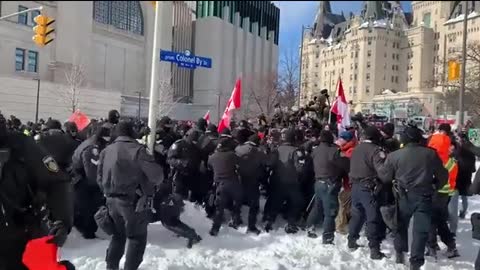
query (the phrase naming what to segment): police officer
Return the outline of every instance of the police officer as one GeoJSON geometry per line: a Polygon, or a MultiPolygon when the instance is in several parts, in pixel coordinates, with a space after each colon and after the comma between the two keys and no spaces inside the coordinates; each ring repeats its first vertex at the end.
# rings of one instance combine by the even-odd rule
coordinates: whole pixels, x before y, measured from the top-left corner
{"type": "Polygon", "coordinates": [[[395,128],[394,124],[390,123],[386,123],[381,129],[380,131],[382,136],[382,145],[384,149],[387,154],[395,151],[399,149],[400,149],[400,143],[394,136],[395,128]]]}
{"type": "Polygon", "coordinates": [[[246,201],[249,208],[247,232],[251,232],[257,234],[261,231],[256,227],[257,217],[259,209],[259,203],[260,193],[259,186],[262,177],[265,177],[266,171],[266,165],[267,159],[266,154],[259,150],[258,146],[260,142],[260,138],[255,134],[249,137],[248,141],[243,144],[236,147],[235,153],[240,158],[239,168],[239,172],[243,190],[244,198],[246,201]]]}
{"type": "Polygon", "coordinates": [[[337,215],[339,206],[338,199],[338,194],[341,188],[341,181],[340,177],[341,173],[341,163],[348,163],[348,159],[341,157],[339,148],[334,143],[334,139],[333,135],[330,131],[324,130],[320,133],[320,145],[314,149],[312,153],[313,164],[315,176],[315,199],[316,207],[311,212],[306,224],[312,228],[308,235],[311,237],[316,237],[315,230],[315,226],[318,222],[318,217],[324,216],[323,223],[323,244],[333,244],[335,228],[335,219],[337,215]]]}
{"type": "Polygon", "coordinates": [[[100,152],[107,146],[107,142],[102,138],[110,135],[110,130],[97,124],[95,134],[80,144],[80,145],[75,151],[72,157],[72,173],[73,177],[75,204],[74,202],[75,209],[74,224],[85,239],[92,239],[96,238],[95,233],[97,229],[97,225],[94,219],[94,216],[99,207],[104,204],[104,198],[97,183],[97,166],[99,159],[100,152]]]}
{"type": "Polygon", "coordinates": [[[180,220],[180,216],[183,211],[184,203],[181,197],[172,193],[172,186],[169,180],[165,180],[159,187],[155,195],[154,202],[155,214],[154,212],[152,222],[161,221],[164,227],[169,230],[182,237],[187,238],[187,247],[190,248],[195,244],[202,240],[200,236],[195,231],[195,230],[180,220]]]}
{"type": "Polygon", "coordinates": [[[68,172],[70,171],[69,167],[70,167],[72,155],[75,150],[80,144],[80,142],[76,140],[70,135],[65,133],[62,129],[61,123],[57,120],[52,119],[47,122],[47,130],[44,131],[39,138],[38,143],[55,159],[62,170],[68,172]]]}
{"type": "Polygon", "coordinates": [[[107,206],[114,225],[114,232],[108,248],[106,257],[107,269],[119,269],[119,262],[124,253],[126,240],[129,239],[124,270],[137,270],[142,261],[146,245],[147,230],[155,187],[163,181],[163,169],[155,161],[154,157],[147,154],[146,148],[135,140],[132,122],[121,121],[115,127],[115,133],[117,137],[114,142],[103,150],[100,155],[97,181],[107,199],[107,206]]]}
{"type": "Polygon", "coordinates": [[[50,224],[49,233],[54,237],[49,241],[59,246],[64,244],[72,226],[73,206],[69,179],[53,158],[34,142],[32,138],[19,133],[7,132],[5,117],[0,116],[0,239],[2,239],[0,247],[0,270],[27,270],[22,261],[22,256],[26,245],[29,240],[45,236],[47,232],[42,221],[41,208],[45,205],[49,211],[50,224]]]}
{"type": "Polygon", "coordinates": [[[237,171],[239,163],[239,159],[235,154],[230,145],[231,141],[229,138],[220,138],[217,148],[214,154],[209,158],[208,163],[209,168],[213,171],[216,190],[216,194],[215,203],[216,211],[212,227],[210,231],[210,235],[214,236],[218,235],[223,218],[225,208],[230,204],[232,204],[232,222],[228,225],[236,229],[242,224],[240,213],[242,202],[242,190],[237,171]]]}
{"type": "Polygon", "coordinates": [[[202,156],[202,165],[200,169],[201,171],[202,183],[201,187],[202,192],[207,194],[204,204],[207,215],[209,218],[213,217],[214,211],[214,199],[210,200],[209,198],[214,196],[215,190],[213,190],[213,172],[208,169],[208,157],[213,154],[217,146],[218,140],[219,135],[218,134],[216,125],[212,124],[209,124],[205,133],[205,134],[200,137],[198,145],[202,156]]]}
{"type": "Polygon", "coordinates": [[[396,263],[404,263],[404,252],[408,252],[408,230],[411,217],[414,216],[413,231],[413,238],[410,256],[410,270],[418,270],[424,263],[424,254],[431,224],[432,206],[432,197],[435,192],[446,184],[448,179],[448,174],[435,150],[420,145],[422,138],[422,131],[418,128],[409,126],[405,130],[401,138],[405,147],[390,154],[386,159],[384,166],[379,175],[382,181],[389,182],[396,181],[398,186],[398,229],[395,233],[394,246],[396,253],[396,263]]]}
{"type": "Polygon", "coordinates": [[[189,197],[189,191],[192,192],[190,199],[193,202],[202,203],[202,199],[207,195],[201,193],[198,187],[200,183],[197,178],[198,177],[201,161],[201,155],[197,145],[199,138],[201,135],[199,131],[193,129],[187,132],[184,138],[176,141],[170,148],[167,155],[167,161],[171,168],[171,174],[173,178],[173,183],[174,187],[173,192],[180,195],[185,199],[189,197]]]}
{"type": "Polygon", "coordinates": [[[173,121],[167,116],[163,116],[158,122],[158,128],[156,132],[155,142],[154,149],[154,155],[156,160],[164,169],[164,175],[168,176],[170,172],[169,167],[167,161],[167,156],[168,150],[173,144],[177,140],[181,139],[180,135],[176,134],[173,130],[173,121]]]}
{"type": "Polygon", "coordinates": [[[284,129],[281,134],[282,138],[282,143],[272,154],[272,163],[273,173],[271,176],[269,191],[269,196],[266,204],[269,205],[267,216],[267,223],[264,230],[268,231],[272,230],[276,217],[280,211],[283,204],[286,200],[288,203],[287,225],[285,229],[286,233],[294,233],[298,232],[297,220],[299,219],[301,210],[301,188],[298,180],[300,172],[302,168],[299,162],[301,156],[297,148],[292,145],[295,143],[295,133],[293,129],[284,129]]]}
{"type": "Polygon", "coordinates": [[[359,238],[359,234],[365,221],[366,225],[367,238],[369,242],[370,254],[371,259],[379,260],[386,256],[380,251],[381,243],[385,234],[385,228],[380,211],[380,206],[378,193],[381,188],[380,181],[378,178],[378,173],[382,166],[386,156],[382,149],[379,145],[381,140],[381,135],[379,131],[376,127],[370,126],[364,130],[364,139],[353,151],[351,159],[349,177],[352,184],[352,200],[351,219],[349,225],[348,248],[355,249],[359,247],[356,242],[359,238]]]}
{"type": "Polygon", "coordinates": [[[245,120],[241,120],[243,121],[240,121],[238,128],[234,129],[232,133],[233,138],[240,144],[242,144],[246,142],[250,136],[254,134],[254,132],[250,130],[248,122],[245,120]]]}

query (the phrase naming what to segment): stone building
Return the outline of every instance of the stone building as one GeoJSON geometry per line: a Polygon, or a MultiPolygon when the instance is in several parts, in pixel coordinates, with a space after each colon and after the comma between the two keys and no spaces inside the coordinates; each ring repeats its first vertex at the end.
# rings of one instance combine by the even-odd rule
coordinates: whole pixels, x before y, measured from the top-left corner
{"type": "MultiPolygon", "coordinates": [[[[437,86],[443,66],[452,54],[445,52],[452,52],[461,47],[461,38],[454,39],[454,35],[461,36],[462,22],[458,17],[462,16],[461,5],[454,7],[452,1],[412,1],[412,14],[403,11],[399,1],[365,1],[360,15],[333,14],[328,1],[321,1],[312,29],[304,34],[303,45],[301,87],[300,103],[305,104],[323,89],[328,89],[331,95],[335,96],[337,80],[341,77],[348,100],[352,102],[352,110],[367,113],[378,113],[393,116],[421,114],[422,115],[435,115],[443,113],[442,87],[437,86]]],[[[478,30],[477,13],[473,12],[468,16],[472,33],[478,30]]],[[[479,9],[479,1],[470,1],[471,12],[479,9]]],[[[470,34],[469,41],[480,39],[480,35],[470,34]]]]}

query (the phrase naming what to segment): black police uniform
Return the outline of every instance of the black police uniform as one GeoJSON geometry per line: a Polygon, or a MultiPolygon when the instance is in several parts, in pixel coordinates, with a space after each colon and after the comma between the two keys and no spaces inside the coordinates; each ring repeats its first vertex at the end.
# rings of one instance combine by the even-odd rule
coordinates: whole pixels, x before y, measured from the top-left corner
{"type": "Polygon", "coordinates": [[[131,137],[119,136],[115,141],[101,152],[98,167],[98,174],[97,181],[107,199],[107,206],[115,227],[114,233],[107,251],[106,261],[108,269],[119,269],[119,262],[125,251],[126,240],[129,239],[124,270],[136,270],[142,261],[146,245],[147,233],[147,228],[150,218],[150,205],[155,189],[155,185],[159,185],[163,179],[163,169],[155,161],[154,157],[147,154],[146,148],[131,137]]]}
{"type": "Polygon", "coordinates": [[[171,169],[171,174],[173,181],[174,189],[173,187],[173,192],[180,195],[186,200],[189,196],[189,191],[192,192],[190,200],[192,201],[201,203],[205,195],[200,193],[199,185],[200,183],[198,177],[201,161],[201,155],[197,146],[185,138],[176,141],[170,148],[167,155],[167,161],[171,169]]]}
{"type": "Polygon", "coordinates": [[[273,159],[271,160],[272,164],[273,173],[271,176],[269,191],[269,196],[266,204],[269,205],[267,216],[267,223],[265,229],[267,231],[271,230],[273,225],[280,210],[285,201],[288,203],[287,225],[286,230],[290,233],[294,233],[298,231],[297,222],[300,216],[302,200],[301,189],[299,181],[299,173],[301,170],[299,160],[301,156],[298,152],[298,149],[292,145],[293,141],[289,142],[283,142],[272,154],[273,159]]]}
{"type": "Polygon", "coordinates": [[[248,230],[255,232],[259,231],[256,228],[257,216],[259,209],[259,204],[260,192],[259,187],[262,176],[265,178],[267,157],[265,153],[261,151],[256,143],[248,141],[242,145],[236,147],[235,153],[240,158],[239,169],[240,177],[243,189],[244,197],[249,207],[248,224],[248,230]]]}
{"type": "Polygon", "coordinates": [[[231,149],[229,146],[225,147],[226,139],[220,139],[216,152],[208,158],[208,166],[212,169],[214,176],[214,180],[216,188],[216,194],[215,203],[216,211],[211,231],[210,232],[211,235],[217,235],[222,223],[225,208],[230,204],[232,204],[232,221],[230,225],[235,228],[242,224],[240,213],[242,202],[242,189],[237,171],[239,163],[239,159],[231,149]]]}
{"type": "Polygon", "coordinates": [[[152,215],[153,219],[152,222],[161,221],[164,227],[169,230],[182,237],[187,238],[187,247],[190,248],[196,243],[201,242],[201,238],[195,231],[195,230],[180,220],[180,216],[183,211],[184,203],[181,197],[177,194],[172,194],[172,184],[165,180],[158,188],[155,196],[153,204],[155,211],[152,215]]]}
{"type": "Polygon", "coordinates": [[[323,215],[323,244],[333,244],[335,228],[335,219],[338,213],[339,204],[338,201],[338,194],[341,188],[341,181],[340,177],[341,171],[338,165],[343,162],[347,162],[349,160],[341,157],[339,148],[333,144],[325,142],[321,142],[312,152],[312,157],[315,176],[315,208],[311,211],[306,224],[311,227],[313,236],[314,226],[319,223],[323,215]]]}
{"type": "Polygon", "coordinates": [[[73,138],[69,135],[58,129],[50,129],[42,134],[38,143],[55,159],[62,170],[69,172],[73,154],[75,150],[81,143],[73,138]]]}
{"type": "MultiPolygon", "coordinates": [[[[410,259],[411,269],[419,269],[424,263],[424,254],[429,232],[430,231],[432,210],[432,197],[435,192],[446,184],[448,180],[448,174],[436,152],[432,149],[422,146],[418,142],[407,143],[403,148],[392,153],[387,156],[382,172],[379,176],[383,181],[388,182],[396,181],[399,187],[398,216],[398,230],[395,234],[394,247],[397,252],[397,263],[403,263],[403,252],[408,252],[408,230],[411,217],[414,216],[412,246],[410,254],[410,259]]],[[[416,140],[420,141],[421,137],[416,140]]]]}
{"type": "Polygon", "coordinates": [[[74,203],[75,209],[74,224],[85,239],[92,239],[96,237],[95,233],[98,227],[95,221],[94,216],[100,206],[104,205],[105,200],[97,183],[97,166],[100,153],[106,145],[98,143],[98,138],[94,136],[81,143],[79,147],[75,151],[72,157],[72,173],[74,181],[74,195],[75,199],[74,203]]]}
{"type": "Polygon", "coordinates": [[[0,270],[27,270],[22,261],[22,256],[26,245],[29,240],[47,235],[45,224],[42,222],[41,209],[45,204],[49,211],[50,218],[54,223],[50,233],[56,234],[53,240],[57,245],[62,246],[72,225],[73,208],[70,179],[59,167],[55,160],[43,149],[36,144],[32,138],[16,133],[12,133],[0,137],[0,235],[1,242],[0,247],[0,270]]]}
{"type": "Polygon", "coordinates": [[[378,171],[382,168],[386,155],[380,147],[369,140],[365,140],[353,149],[350,165],[350,170],[349,177],[352,184],[352,202],[351,219],[349,225],[349,229],[348,244],[350,248],[357,248],[356,242],[359,238],[359,234],[365,222],[368,241],[372,259],[380,259],[384,256],[380,252],[380,248],[381,242],[385,236],[385,228],[380,211],[380,206],[378,193],[381,189],[380,181],[378,178],[378,171]]]}

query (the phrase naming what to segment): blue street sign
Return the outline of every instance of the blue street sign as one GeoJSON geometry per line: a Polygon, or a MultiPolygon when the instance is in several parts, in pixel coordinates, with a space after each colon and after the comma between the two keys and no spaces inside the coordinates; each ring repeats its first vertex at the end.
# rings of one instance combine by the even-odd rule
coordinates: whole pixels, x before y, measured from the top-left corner
{"type": "Polygon", "coordinates": [[[210,58],[203,57],[192,55],[190,51],[186,50],[184,53],[180,52],[176,52],[163,50],[160,50],[160,61],[165,61],[175,63],[180,67],[185,68],[194,69],[198,67],[208,68],[212,68],[212,59],[210,58]]]}

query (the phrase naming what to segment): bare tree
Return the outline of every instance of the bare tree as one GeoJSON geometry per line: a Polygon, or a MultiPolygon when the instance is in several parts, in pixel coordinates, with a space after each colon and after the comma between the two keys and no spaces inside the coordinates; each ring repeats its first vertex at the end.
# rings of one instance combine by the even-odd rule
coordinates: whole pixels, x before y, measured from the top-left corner
{"type": "Polygon", "coordinates": [[[275,105],[279,103],[279,99],[282,93],[281,89],[279,87],[278,76],[274,73],[269,73],[256,76],[255,74],[244,78],[244,88],[246,91],[246,103],[243,112],[244,117],[250,118],[254,118],[262,114],[268,118],[273,116],[275,105]]]}
{"type": "Polygon", "coordinates": [[[181,99],[181,97],[176,97],[174,91],[174,87],[172,82],[173,74],[168,71],[169,67],[164,67],[160,72],[160,76],[157,80],[159,93],[158,96],[158,117],[160,118],[164,116],[170,115],[175,107],[181,99]]]}
{"type": "MultiPolygon", "coordinates": [[[[466,74],[464,107],[471,115],[480,116],[480,42],[473,42],[468,44],[467,49],[467,65],[466,74]]],[[[430,86],[441,86],[444,90],[443,96],[448,112],[453,113],[457,111],[459,106],[459,101],[458,97],[461,86],[461,80],[447,81],[448,67],[443,65],[444,61],[439,61],[437,68],[439,71],[433,82],[429,82],[430,86]]],[[[448,60],[455,60],[461,62],[461,49],[460,47],[454,48],[456,53],[450,55],[448,60]]]]}
{"type": "Polygon", "coordinates": [[[293,50],[289,50],[284,53],[280,61],[279,70],[278,83],[278,87],[281,93],[279,99],[280,105],[290,108],[295,105],[297,100],[299,98],[299,61],[298,56],[293,50]]]}
{"type": "Polygon", "coordinates": [[[85,67],[81,64],[72,64],[64,71],[65,79],[65,85],[58,87],[55,91],[59,100],[65,107],[67,111],[72,113],[79,109],[80,105],[79,98],[81,87],[85,81],[86,77],[85,67]]]}

